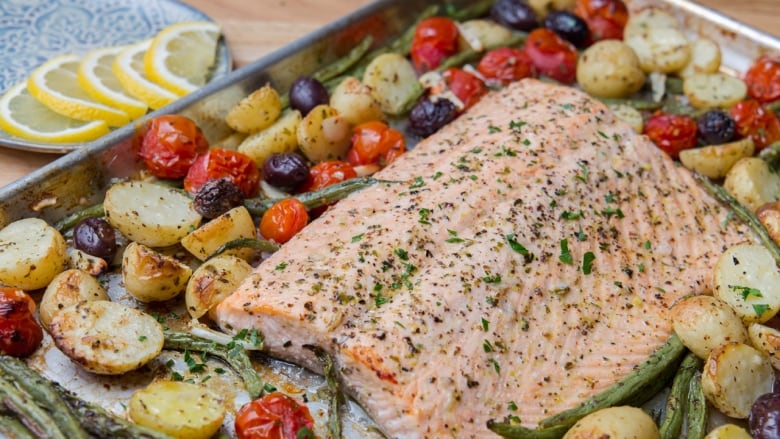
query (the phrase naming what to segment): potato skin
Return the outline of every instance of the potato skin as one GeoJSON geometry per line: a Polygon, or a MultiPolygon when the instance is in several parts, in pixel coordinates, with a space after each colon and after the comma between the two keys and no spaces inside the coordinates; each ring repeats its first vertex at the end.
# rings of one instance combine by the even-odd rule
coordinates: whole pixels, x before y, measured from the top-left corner
{"type": "Polygon", "coordinates": [[[128,245],[123,253],[122,266],[122,278],[127,292],[140,302],[153,302],[164,301],[174,298],[184,290],[192,272],[191,268],[170,257],[157,252],[141,244],[133,242],[128,245]]]}
{"type": "Polygon", "coordinates": [[[250,133],[259,131],[266,128],[274,123],[278,118],[281,113],[282,107],[280,97],[277,91],[267,83],[266,85],[257,90],[245,97],[232,108],[225,118],[226,123],[235,130],[241,133],[250,133]]]}
{"type": "Polygon", "coordinates": [[[385,118],[379,103],[373,96],[369,87],[365,85],[358,79],[354,77],[346,77],[333,91],[330,98],[330,105],[337,110],[338,114],[351,125],[354,126],[364,122],[375,120],[382,120],[385,118]]]}
{"type": "Polygon", "coordinates": [[[780,201],[780,176],[773,173],[763,159],[756,157],[747,157],[739,160],[728,172],[723,185],[726,190],[744,206],[755,212],[762,205],[769,202],[780,201]]]}
{"type": "Polygon", "coordinates": [[[651,417],[641,409],[629,406],[619,406],[599,410],[581,419],[564,435],[564,439],[618,438],[625,439],[659,439],[660,435],[657,426],[651,417]]]}
{"type": "Polygon", "coordinates": [[[713,290],[714,296],[728,304],[744,322],[766,322],[780,311],[780,274],[776,267],[774,259],[770,252],[763,245],[748,243],[742,243],[730,247],[721,254],[714,269],[713,290]]]}
{"type": "Polygon", "coordinates": [[[52,319],[60,310],[84,301],[105,300],[110,300],[104,287],[100,284],[96,278],[84,271],[76,269],[69,269],[55,276],[47,287],[42,297],[39,307],[39,314],[40,320],[44,327],[48,327],[52,319]]]}
{"type": "Polygon", "coordinates": [[[45,287],[55,276],[67,267],[67,248],[65,240],[59,232],[44,221],[36,218],[27,218],[10,223],[0,231],[0,246],[3,250],[0,254],[0,283],[9,286],[26,290],[33,290],[45,287]]]}
{"type": "Polygon", "coordinates": [[[340,116],[338,110],[328,105],[323,104],[315,107],[303,118],[297,128],[298,146],[307,158],[314,162],[339,159],[344,157],[351,144],[351,127],[344,118],[340,116]]]}
{"type": "Polygon", "coordinates": [[[252,272],[252,267],[244,260],[232,255],[222,255],[209,259],[196,269],[186,285],[185,300],[187,310],[192,317],[197,319],[209,312],[219,303],[234,291],[240,282],[252,272]]]}
{"type": "Polygon", "coordinates": [[[645,75],[639,64],[639,60],[636,54],[628,45],[618,40],[602,40],[587,48],[578,61],[577,68],[577,81],[585,91],[594,96],[604,98],[619,98],[628,96],[639,90],[645,82],[645,75]]]}
{"type": "Polygon", "coordinates": [[[776,243],[780,243],[780,202],[775,201],[763,204],[756,210],[756,215],[768,232],[771,237],[776,243]]]}
{"type": "Polygon", "coordinates": [[[703,359],[707,357],[712,350],[729,342],[735,342],[746,343],[748,339],[748,334],[741,319],[727,304],[712,296],[699,295],[687,298],[675,304],[671,311],[673,329],[685,346],[689,348],[694,354],[703,359]]]}
{"type": "Polygon", "coordinates": [[[685,167],[713,179],[719,179],[725,177],[729,171],[737,162],[743,158],[752,156],[755,150],[753,141],[750,137],[725,144],[717,145],[713,145],[696,148],[687,149],[680,152],[679,156],[680,160],[685,167]]]}
{"type": "Polygon", "coordinates": [[[266,160],[272,155],[276,153],[294,152],[298,145],[297,132],[298,126],[302,119],[301,113],[297,110],[291,110],[280,117],[274,124],[243,139],[236,149],[252,158],[256,166],[261,167],[266,160]]]}
{"type": "Polygon", "coordinates": [[[748,328],[748,332],[751,343],[758,350],[767,355],[772,365],[776,370],[780,370],[780,331],[768,326],[758,323],[751,323],[748,328]]]}
{"type": "Polygon", "coordinates": [[[244,206],[238,206],[212,220],[190,233],[181,240],[182,246],[201,261],[205,260],[226,243],[235,239],[256,237],[256,229],[250,213],[244,206]]]}
{"type": "Polygon", "coordinates": [[[753,347],[740,343],[729,343],[713,350],[705,361],[702,377],[702,388],[707,399],[725,415],[739,419],[747,419],[752,403],[762,394],[771,392],[774,384],[774,372],[768,358],[753,347]]]}

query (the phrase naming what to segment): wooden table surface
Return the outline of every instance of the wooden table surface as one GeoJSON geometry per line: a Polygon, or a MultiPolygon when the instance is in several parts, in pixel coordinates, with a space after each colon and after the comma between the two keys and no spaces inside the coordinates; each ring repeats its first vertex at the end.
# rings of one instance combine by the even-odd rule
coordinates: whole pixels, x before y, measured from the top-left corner
{"type": "MultiPolygon", "coordinates": [[[[221,25],[237,67],[255,60],[261,56],[306,34],[329,22],[349,13],[362,5],[368,4],[371,0],[180,0],[201,10],[221,25]]],[[[780,16],[780,0],[753,0],[749,1],[727,0],[696,0],[699,2],[767,32],[780,36],[780,30],[776,24],[776,17],[780,16]]],[[[5,185],[56,159],[58,155],[25,152],[0,148],[0,186],[5,185]]]]}

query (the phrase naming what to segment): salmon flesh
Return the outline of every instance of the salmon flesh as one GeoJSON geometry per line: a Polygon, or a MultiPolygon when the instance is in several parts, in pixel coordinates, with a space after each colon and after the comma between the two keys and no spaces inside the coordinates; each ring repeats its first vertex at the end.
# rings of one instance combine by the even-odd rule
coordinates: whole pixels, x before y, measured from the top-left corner
{"type": "Polygon", "coordinates": [[[603,104],[574,89],[526,79],[487,95],[475,106],[375,176],[400,183],[374,185],[339,202],[258,267],[237,291],[217,307],[218,323],[229,332],[251,327],[263,332],[269,354],[320,371],[319,363],[306,345],[317,345],[333,356],[345,387],[391,438],[496,437],[486,426],[487,421],[516,417],[529,428],[544,418],[574,406],[622,379],[666,341],[671,332],[669,308],[684,295],[709,293],[715,260],[728,246],[753,239],[748,227],[729,220],[728,210],[698,186],[691,174],[616,117],[603,104]]]}

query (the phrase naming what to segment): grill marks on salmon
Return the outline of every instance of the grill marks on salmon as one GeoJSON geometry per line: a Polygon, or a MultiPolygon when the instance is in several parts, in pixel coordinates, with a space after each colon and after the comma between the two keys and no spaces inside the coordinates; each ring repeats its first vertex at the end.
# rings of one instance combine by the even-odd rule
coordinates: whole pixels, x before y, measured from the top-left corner
{"type": "Polygon", "coordinates": [[[687,170],[679,167],[644,138],[616,119],[602,104],[573,89],[524,80],[485,97],[476,106],[376,176],[404,183],[372,186],[339,202],[256,269],[238,290],[217,308],[219,324],[227,329],[255,328],[263,333],[270,354],[318,370],[317,361],[303,345],[319,345],[334,357],[346,387],[391,438],[493,437],[486,427],[487,420],[515,416],[531,428],[544,418],[574,406],[623,378],[665,341],[671,331],[667,309],[685,294],[710,292],[711,270],[719,254],[729,245],[752,239],[746,227],[728,220],[727,211],[699,187],[687,170]]]}

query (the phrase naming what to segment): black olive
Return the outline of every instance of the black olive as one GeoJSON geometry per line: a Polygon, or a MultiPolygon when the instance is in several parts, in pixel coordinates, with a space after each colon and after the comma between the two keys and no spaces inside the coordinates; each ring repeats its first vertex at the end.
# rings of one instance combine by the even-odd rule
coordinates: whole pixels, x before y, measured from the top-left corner
{"type": "Polygon", "coordinates": [[[522,0],[498,0],[493,5],[490,12],[491,18],[497,22],[511,28],[524,31],[529,31],[539,26],[538,20],[535,12],[528,3],[522,0]]]}
{"type": "Polygon", "coordinates": [[[759,397],[752,405],[749,416],[749,432],[754,439],[774,439],[780,437],[780,393],[768,393],[759,397]]]}
{"type": "Polygon", "coordinates": [[[697,119],[698,136],[703,144],[712,145],[716,145],[726,143],[732,140],[736,130],[736,124],[733,118],[727,113],[721,110],[709,110],[697,119]]]}
{"type": "Polygon", "coordinates": [[[422,137],[426,137],[434,133],[451,121],[455,119],[458,114],[456,106],[449,100],[444,98],[433,100],[426,98],[422,98],[410,112],[409,117],[408,131],[413,134],[422,137]]]}
{"type": "Polygon", "coordinates": [[[318,105],[329,103],[329,97],[328,92],[324,85],[316,79],[308,76],[304,76],[295,80],[291,86],[289,93],[290,106],[295,109],[301,112],[304,116],[309,113],[312,109],[318,105]]]}
{"type": "Polygon", "coordinates": [[[221,178],[207,181],[196,193],[194,199],[194,209],[205,218],[210,219],[216,218],[231,209],[243,204],[244,196],[240,188],[228,178],[221,178]]]}
{"type": "Polygon", "coordinates": [[[296,188],[308,180],[310,173],[309,167],[303,157],[295,153],[281,153],[271,155],[263,164],[262,168],[263,178],[271,185],[282,189],[291,190],[296,188]]]}
{"type": "Polygon", "coordinates": [[[557,34],[557,35],[573,44],[575,46],[581,48],[586,46],[590,38],[590,32],[586,22],[582,18],[569,11],[562,10],[550,12],[544,19],[544,26],[557,34]]]}
{"type": "Polygon", "coordinates": [[[99,257],[107,261],[113,260],[117,247],[115,230],[105,219],[99,218],[87,218],[82,220],[74,227],[73,234],[73,244],[75,248],[93,256],[99,257]]]}

